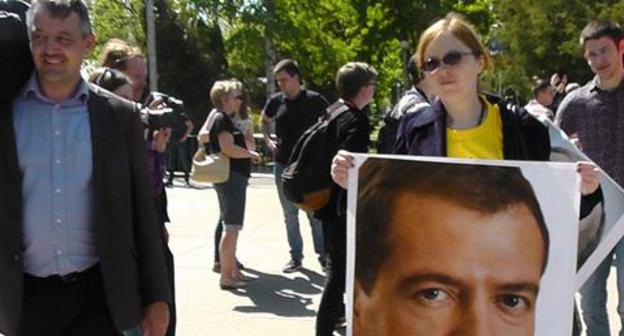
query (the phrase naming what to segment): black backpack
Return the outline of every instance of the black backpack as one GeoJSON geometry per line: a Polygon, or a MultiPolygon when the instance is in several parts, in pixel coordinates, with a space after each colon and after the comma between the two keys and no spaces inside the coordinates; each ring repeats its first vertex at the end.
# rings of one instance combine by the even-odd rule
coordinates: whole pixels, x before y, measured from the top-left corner
{"type": "Polygon", "coordinates": [[[331,196],[332,183],[330,173],[331,158],[332,152],[330,148],[333,139],[330,133],[330,124],[341,114],[349,109],[341,99],[326,109],[325,115],[315,124],[303,133],[298,140],[288,161],[288,165],[283,172],[281,178],[285,197],[299,208],[308,211],[317,211],[323,208],[328,203],[331,196]]]}

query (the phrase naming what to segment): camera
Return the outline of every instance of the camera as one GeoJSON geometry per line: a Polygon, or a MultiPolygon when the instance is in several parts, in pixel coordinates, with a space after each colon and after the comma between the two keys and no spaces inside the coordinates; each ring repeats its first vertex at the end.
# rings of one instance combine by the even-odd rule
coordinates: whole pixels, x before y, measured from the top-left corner
{"type": "Polygon", "coordinates": [[[148,108],[146,107],[141,110],[143,120],[150,130],[157,130],[163,128],[172,128],[172,141],[176,141],[182,138],[186,131],[186,123],[188,119],[184,112],[184,102],[181,100],[166,94],[159,92],[151,92],[145,102],[144,106],[148,106],[155,101],[161,101],[157,108],[148,108]]]}

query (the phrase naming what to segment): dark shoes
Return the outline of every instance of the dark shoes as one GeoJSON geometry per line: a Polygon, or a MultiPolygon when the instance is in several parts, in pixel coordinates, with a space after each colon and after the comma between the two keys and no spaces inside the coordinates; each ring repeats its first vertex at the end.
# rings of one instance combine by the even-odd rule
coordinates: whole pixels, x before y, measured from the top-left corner
{"type": "Polygon", "coordinates": [[[283,271],[285,273],[293,273],[300,270],[302,267],[302,265],[301,260],[298,260],[292,259],[284,266],[283,271]]]}
{"type": "MultiPolygon", "coordinates": [[[[302,264],[301,260],[293,259],[292,259],[284,266],[283,271],[285,273],[293,273],[298,271],[302,268],[302,264]]],[[[322,268],[323,272],[327,272],[328,270],[328,257],[320,256],[319,255],[318,260],[322,268]]]]}
{"type": "Polygon", "coordinates": [[[346,317],[342,316],[344,317],[339,318],[338,322],[336,323],[335,328],[337,330],[341,330],[346,329],[346,317]]]}
{"type": "Polygon", "coordinates": [[[327,256],[320,256],[319,255],[318,260],[321,266],[323,272],[327,274],[329,270],[329,257],[327,256]]]}

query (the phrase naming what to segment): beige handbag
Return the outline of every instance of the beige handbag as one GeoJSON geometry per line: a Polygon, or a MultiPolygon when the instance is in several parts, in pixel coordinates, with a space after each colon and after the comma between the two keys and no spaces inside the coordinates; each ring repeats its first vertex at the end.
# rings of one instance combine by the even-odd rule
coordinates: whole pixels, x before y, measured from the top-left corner
{"type": "Polygon", "coordinates": [[[200,146],[193,158],[190,178],[195,181],[205,183],[222,183],[227,181],[229,177],[230,163],[229,157],[220,152],[214,154],[206,155],[204,148],[200,146]]]}

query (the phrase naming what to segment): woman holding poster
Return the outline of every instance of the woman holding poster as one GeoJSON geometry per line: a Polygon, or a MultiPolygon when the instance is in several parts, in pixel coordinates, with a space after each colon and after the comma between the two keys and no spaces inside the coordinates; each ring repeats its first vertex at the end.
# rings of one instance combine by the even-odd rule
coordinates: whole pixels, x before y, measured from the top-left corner
{"type": "MultiPolygon", "coordinates": [[[[487,50],[473,27],[457,14],[451,13],[431,26],[421,34],[415,57],[424,75],[430,77],[433,88],[439,98],[429,108],[405,117],[399,126],[395,148],[395,154],[479,159],[549,161],[551,146],[547,128],[523,109],[516,112],[509,111],[500,98],[481,93],[479,87],[479,75],[493,66],[487,50]]],[[[598,170],[594,164],[579,161],[576,168],[581,177],[581,192],[583,196],[581,218],[589,214],[601,200],[598,170]]],[[[349,152],[340,151],[334,158],[331,171],[333,180],[343,188],[347,189],[349,168],[354,164],[349,152]]]]}
{"type": "MultiPolygon", "coordinates": [[[[481,39],[472,26],[456,13],[450,13],[444,18],[439,20],[424,31],[420,38],[416,54],[418,64],[425,76],[429,76],[434,90],[439,99],[422,112],[407,115],[402,121],[397,132],[397,139],[394,152],[400,154],[462,158],[547,161],[551,153],[550,142],[547,128],[523,109],[516,112],[509,111],[499,97],[484,94],[479,91],[479,75],[492,67],[492,61],[481,39]]],[[[582,177],[582,195],[592,195],[598,188],[599,184],[597,168],[592,164],[579,162],[578,170],[582,177]]],[[[345,152],[339,152],[334,159],[332,165],[332,177],[336,183],[346,189],[348,170],[352,163],[351,157],[345,152]]]]}

